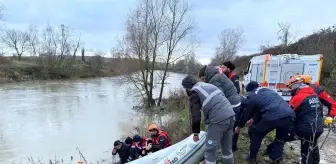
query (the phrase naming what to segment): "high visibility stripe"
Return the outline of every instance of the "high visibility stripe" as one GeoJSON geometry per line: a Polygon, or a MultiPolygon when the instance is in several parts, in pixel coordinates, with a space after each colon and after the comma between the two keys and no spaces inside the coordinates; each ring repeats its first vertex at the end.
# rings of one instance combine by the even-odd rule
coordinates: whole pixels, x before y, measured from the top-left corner
{"type": "Polygon", "coordinates": [[[222,158],[225,159],[229,159],[233,158],[233,154],[231,152],[231,154],[226,156],[222,155],[222,158]]]}
{"type": "Polygon", "coordinates": [[[202,93],[205,98],[205,100],[203,101],[201,110],[208,104],[213,97],[223,92],[220,90],[216,90],[210,94],[203,89],[202,87],[198,86],[194,87],[195,90],[197,90],[202,93]]]}
{"type": "Polygon", "coordinates": [[[205,163],[208,164],[216,164],[216,162],[212,162],[205,160],[205,163]]]}
{"type": "Polygon", "coordinates": [[[233,108],[237,107],[241,105],[241,101],[240,103],[233,105],[230,106],[233,108]]]}
{"type": "Polygon", "coordinates": [[[204,108],[210,101],[213,97],[223,92],[219,90],[216,90],[213,92],[208,96],[207,96],[202,105],[202,108],[204,108]]]}

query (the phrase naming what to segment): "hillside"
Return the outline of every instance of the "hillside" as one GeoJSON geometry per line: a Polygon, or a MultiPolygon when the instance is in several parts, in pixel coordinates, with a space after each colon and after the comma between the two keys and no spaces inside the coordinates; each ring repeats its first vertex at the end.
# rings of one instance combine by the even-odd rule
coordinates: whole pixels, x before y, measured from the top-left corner
{"type": "MultiPolygon", "coordinates": [[[[288,45],[289,46],[284,46],[280,45],[268,48],[259,53],[261,54],[274,54],[272,55],[288,53],[303,55],[308,54],[324,54],[324,60],[322,74],[322,85],[326,86],[327,89],[333,93],[336,93],[336,70],[335,66],[336,58],[336,27],[330,27],[325,29],[321,29],[320,31],[302,38],[296,42],[288,45]]],[[[235,65],[236,63],[237,70],[236,70],[238,74],[242,75],[243,71],[246,67],[250,59],[255,56],[260,54],[253,54],[253,55],[238,57],[234,60],[235,65]]]]}

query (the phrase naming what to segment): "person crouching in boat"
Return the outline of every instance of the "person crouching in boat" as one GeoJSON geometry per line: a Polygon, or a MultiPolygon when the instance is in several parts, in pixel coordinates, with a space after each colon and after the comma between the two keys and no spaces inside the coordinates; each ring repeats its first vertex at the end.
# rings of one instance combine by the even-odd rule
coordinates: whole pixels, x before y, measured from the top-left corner
{"type": "Polygon", "coordinates": [[[232,144],[233,128],[235,124],[235,113],[230,103],[221,90],[217,87],[211,84],[206,83],[202,82],[197,82],[194,76],[190,75],[182,79],[182,85],[186,90],[187,94],[189,97],[189,105],[191,113],[192,125],[192,130],[194,134],[193,139],[196,143],[199,139],[201,116],[201,110],[203,113],[205,118],[204,122],[208,125],[208,130],[206,137],[205,150],[204,155],[205,163],[216,163],[217,159],[217,148],[220,144],[223,159],[223,163],[228,164],[234,164],[234,157],[232,151],[232,144]]]}
{"type": "Polygon", "coordinates": [[[151,136],[151,143],[148,144],[146,150],[151,152],[155,152],[157,151],[168,147],[171,146],[171,140],[167,132],[162,130],[155,124],[151,124],[150,126],[149,124],[148,130],[151,136]]]}
{"type": "Polygon", "coordinates": [[[131,160],[134,160],[144,156],[147,155],[146,146],[147,148],[147,139],[146,137],[142,137],[138,135],[135,135],[133,138],[133,142],[131,146],[130,152],[130,156],[131,160]]]}
{"type": "Polygon", "coordinates": [[[119,154],[120,162],[122,164],[124,164],[128,162],[129,161],[130,149],[130,145],[124,143],[119,140],[118,140],[114,142],[114,148],[112,152],[112,154],[113,156],[117,154],[119,154]]]}

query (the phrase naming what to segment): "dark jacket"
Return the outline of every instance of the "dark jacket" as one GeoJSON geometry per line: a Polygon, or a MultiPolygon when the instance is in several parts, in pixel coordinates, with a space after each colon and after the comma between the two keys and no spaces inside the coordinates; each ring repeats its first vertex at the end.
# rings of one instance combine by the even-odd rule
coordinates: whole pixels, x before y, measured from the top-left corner
{"type": "Polygon", "coordinates": [[[220,123],[229,118],[235,115],[230,103],[224,95],[225,94],[214,85],[201,82],[199,82],[192,88],[189,97],[189,102],[192,120],[192,127],[193,133],[200,133],[201,111],[202,111],[204,116],[204,120],[205,124],[216,124],[220,123]]]}
{"type": "Polygon", "coordinates": [[[296,114],[296,118],[294,122],[295,132],[300,133],[300,132],[309,133],[318,132],[322,133],[323,131],[323,110],[322,105],[321,105],[317,95],[315,93],[312,87],[306,86],[305,87],[298,89],[293,95],[289,103],[292,108],[295,112],[296,114]]]}
{"type": "Polygon", "coordinates": [[[244,127],[247,121],[252,118],[255,121],[253,122],[258,122],[260,119],[260,115],[259,111],[254,109],[254,105],[252,104],[248,104],[248,100],[247,97],[243,96],[241,96],[241,113],[240,117],[238,121],[238,127],[242,128],[243,127],[244,127]]]}
{"type": "Polygon", "coordinates": [[[140,155],[141,156],[146,156],[147,154],[146,148],[147,142],[147,138],[142,136],[141,141],[138,146],[134,141],[131,145],[130,152],[130,158],[132,161],[138,159],[140,155]],[[144,155],[143,153],[144,151],[144,155]]]}
{"type": "Polygon", "coordinates": [[[325,91],[321,88],[317,86],[313,85],[310,86],[314,89],[314,91],[318,96],[321,103],[328,108],[328,116],[333,117],[335,117],[336,115],[336,101],[325,91]]]}
{"type": "Polygon", "coordinates": [[[273,121],[279,119],[288,117],[295,118],[295,114],[286,101],[277,93],[270,89],[266,88],[261,88],[259,87],[248,93],[247,100],[247,104],[253,105],[253,109],[258,111],[254,112],[259,113],[260,117],[261,120],[268,121],[273,121]]]}
{"type": "Polygon", "coordinates": [[[119,154],[120,162],[123,164],[124,164],[128,161],[130,154],[130,145],[123,143],[121,143],[122,145],[120,149],[116,150],[116,151],[114,154],[112,151],[112,155],[114,155],[119,154]]]}
{"type": "Polygon", "coordinates": [[[207,66],[207,67],[205,70],[205,82],[214,85],[220,89],[224,94],[233,107],[236,105],[240,104],[241,99],[233,82],[225,75],[221,73],[220,74],[219,67],[213,66],[207,66]]]}
{"type": "Polygon", "coordinates": [[[239,76],[236,75],[235,72],[231,72],[227,74],[227,77],[233,82],[235,87],[236,87],[238,95],[239,93],[240,95],[240,87],[239,76]]]}

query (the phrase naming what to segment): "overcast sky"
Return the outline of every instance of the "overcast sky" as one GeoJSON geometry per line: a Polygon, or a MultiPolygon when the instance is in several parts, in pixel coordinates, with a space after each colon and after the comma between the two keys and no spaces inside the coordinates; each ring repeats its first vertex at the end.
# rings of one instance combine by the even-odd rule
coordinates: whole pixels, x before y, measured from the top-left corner
{"type": "MultiPolygon", "coordinates": [[[[239,51],[239,55],[245,55],[257,52],[261,44],[277,44],[277,40],[278,22],[291,23],[293,34],[298,38],[309,34],[321,28],[336,24],[335,16],[336,12],[335,8],[336,4],[336,0],[210,0],[206,1],[202,0],[185,0],[193,6],[191,14],[195,19],[198,30],[198,37],[201,44],[196,53],[199,59],[204,63],[214,54],[215,47],[218,45],[218,36],[223,29],[239,27],[244,30],[244,43],[239,51]]],[[[124,23],[126,15],[130,8],[134,7],[136,0],[0,0],[0,4],[5,5],[4,18],[4,22],[8,27],[24,29],[31,24],[41,27],[47,24],[58,26],[62,24],[68,25],[81,35],[86,47],[96,51],[109,51],[112,47],[116,45],[116,37],[122,36],[124,28],[124,23]]]]}

